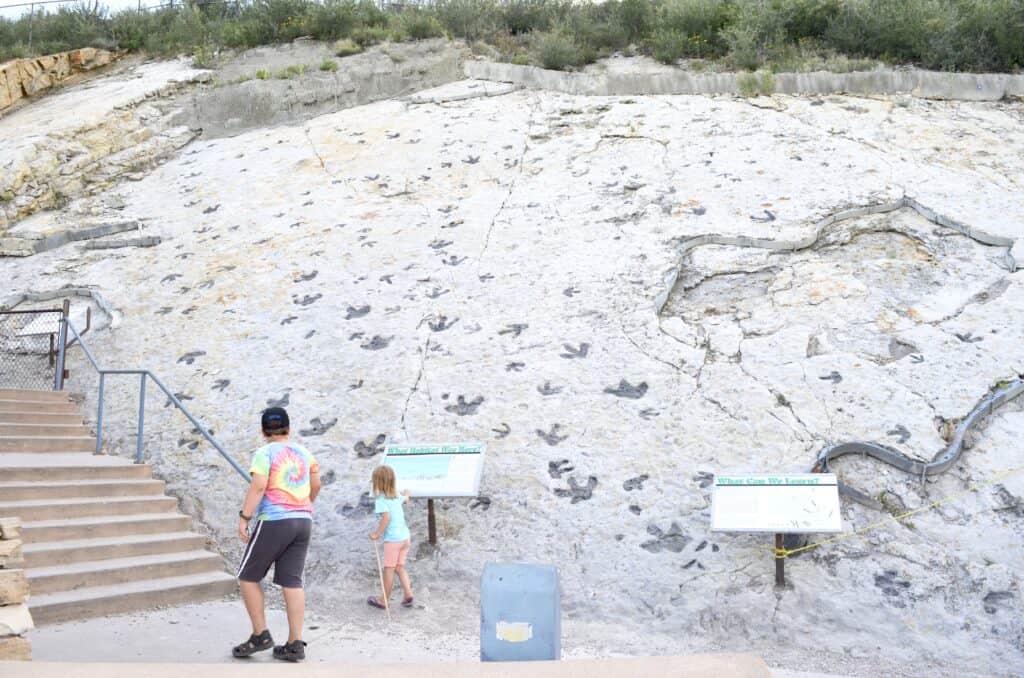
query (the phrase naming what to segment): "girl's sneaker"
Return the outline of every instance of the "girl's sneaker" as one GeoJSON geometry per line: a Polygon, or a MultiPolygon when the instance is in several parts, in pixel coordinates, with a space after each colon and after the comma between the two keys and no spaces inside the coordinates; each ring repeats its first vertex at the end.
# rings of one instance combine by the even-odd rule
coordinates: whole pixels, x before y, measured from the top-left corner
{"type": "Polygon", "coordinates": [[[280,646],[275,646],[273,650],[273,657],[276,659],[293,662],[297,662],[305,659],[304,647],[307,645],[303,640],[297,640],[280,646]]]}
{"type": "Polygon", "coordinates": [[[266,629],[259,634],[252,634],[248,640],[232,649],[232,655],[236,658],[243,658],[248,657],[258,652],[266,650],[274,647],[273,639],[268,629],[266,629]]]}
{"type": "Polygon", "coordinates": [[[370,596],[367,600],[367,604],[373,607],[380,609],[386,609],[386,607],[379,597],[375,596],[370,596]]]}
{"type": "Polygon", "coordinates": [[[401,603],[401,606],[407,608],[412,608],[415,603],[415,599],[412,597],[404,599],[401,603]]]}

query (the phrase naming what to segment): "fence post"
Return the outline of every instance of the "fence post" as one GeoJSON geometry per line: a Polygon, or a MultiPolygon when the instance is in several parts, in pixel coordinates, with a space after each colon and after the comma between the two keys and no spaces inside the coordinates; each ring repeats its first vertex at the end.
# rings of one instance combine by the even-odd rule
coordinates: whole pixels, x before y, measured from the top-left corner
{"type": "Polygon", "coordinates": [[[146,381],[147,375],[143,372],[140,376],[139,405],[138,417],[137,436],[136,464],[143,464],[143,450],[144,422],[145,412],[144,414],[145,401],[146,381]]]}
{"type": "Polygon", "coordinates": [[[97,412],[96,431],[96,441],[95,454],[101,454],[102,436],[103,414],[104,392],[105,374],[101,371],[99,377],[97,412]]]}
{"type": "Polygon", "coordinates": [[[68,332],[67,327],[69,320],[70,300],[65,299],[63,303],[60,323],[57,349],[58,353],[55,380],[55,390],[60,392],[63,388],[64,382],[65,353],[68,332]]]}

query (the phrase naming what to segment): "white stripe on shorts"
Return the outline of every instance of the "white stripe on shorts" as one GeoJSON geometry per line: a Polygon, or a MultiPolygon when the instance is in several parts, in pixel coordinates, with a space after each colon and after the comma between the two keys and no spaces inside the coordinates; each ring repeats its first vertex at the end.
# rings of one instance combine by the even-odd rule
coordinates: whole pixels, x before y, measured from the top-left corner
{"type": "Polygon", "coordinates": [[[240,576],[252,553],[257,539],[260,533],[264,521],[259,520],[257,526],[250,539],[246,550],[243,555],[243,558],[236,572],[236,578],[240,576]]]}

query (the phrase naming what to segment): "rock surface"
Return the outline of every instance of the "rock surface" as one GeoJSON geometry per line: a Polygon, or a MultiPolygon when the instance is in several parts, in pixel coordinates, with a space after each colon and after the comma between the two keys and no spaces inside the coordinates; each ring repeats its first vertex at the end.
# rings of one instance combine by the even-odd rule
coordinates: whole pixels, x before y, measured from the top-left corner
{"type": "MultiPolygon", "coordinates": [[[[254,446],[256,414],[270,403],[284,403],[326,475],[307,578],[317,604],[342,616],[374,587],[375,565],[366,536],[372,521],[367,481],[386,441],[484,440],[489,450],[480,499],[439,501],[439,550],[420,549],[412,580],[436,591],[446,615],[424,614],[423,626],[443,632],[452,615],[473,618],[479,572],[492,559],[555,562],[561,569],[565,614],[571,619],[602,619],[630,638],[673,631],[681,649],[795,647],[905,662],[940,661],[952,674],[1018,674],[1024,665],[1021,589],[1024,474],[1012,475],[928,511],[790,559],[787,588],[777,591],[766,537],[708,533],[710,488],[713,473],[804,471],[825,441],[873,439],[925,459],[943,447],[943,431],[1000,380],[1024,371],[1024,277],[1007,269],[1007,250],[1024,236],[1024,120],[1020,103],[951,103],[889,98],[586,97],[528,90],[467,99],[468,81],[417,95],[417,102],[385,101],[286,126],[195,143],[136,182],[118,185],[121,219],[143,220],[162,244],[142,250],[88,250],[74,244],[0,265],[11,288],[43,292],[71,284],[95,289],[123,317],[118,328],[86,337],[104,366],[153,368],[243,464],[254,446]]],[[[150,396],[147,454],[189,511],[205,520],[229,557],[241,552],[233,532],[242,483],[183,420],[150,396]]],[[[907,509],[922,507],[1019,466],[1024,404],[1015,402],[994,415],[953,470],[922,482],[863,459],[840,461],[840,476],[907,509]]],[[[109,390],[105,423],[115,451],[134,451],[134,385],[109,390]]],[[[881,521],[886,514],[847,504],[843,517],[852,530],[881,521]]],[[[92,394],[89,368],[73,349],[71,388],[92,394]]],[[[415,502],[408,516],[417,541],[425,535],[425,509],[415,502]]]]}

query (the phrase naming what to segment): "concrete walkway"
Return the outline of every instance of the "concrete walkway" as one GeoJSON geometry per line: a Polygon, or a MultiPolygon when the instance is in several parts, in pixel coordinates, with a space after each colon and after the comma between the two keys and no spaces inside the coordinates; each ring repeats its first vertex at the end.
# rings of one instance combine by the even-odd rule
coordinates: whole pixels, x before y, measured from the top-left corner
{"type": "MultiPolygon", "coordinates": [[[[762,660],[755,656],[742,654],[723,654],[680,657],[574,660],[558,662],[430,664],[380,664],[373,667],[373,674],[379,678],[406,678],[413,671],[418,678],[453,678],[458,677],[505,678],[629,678],[660,675],[682,678],[714,675],[719,678],[766,678],[772,675],[762,660]]],[[[195,678],[254,678],[280,676],[281,665],[276,663],[240,663],[229,666],[202,664],[74,664],[37,663],[0,663],[0,673],[7,678],[110,678],[121,676],[136,678],[177,678],[183,674],[195,678]]],[[[344,664],[302,664],[293,671],[307,678],[324,678],[347,674],[344,664]]]]}

